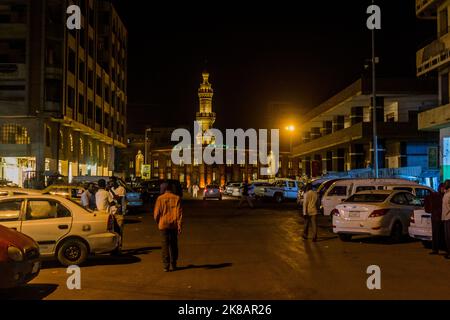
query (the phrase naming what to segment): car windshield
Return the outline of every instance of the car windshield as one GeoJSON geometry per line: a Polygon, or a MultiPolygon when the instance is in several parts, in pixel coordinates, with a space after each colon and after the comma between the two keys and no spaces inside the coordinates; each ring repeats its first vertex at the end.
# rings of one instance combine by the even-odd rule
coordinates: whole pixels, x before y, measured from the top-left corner
{"type": "Polygon", "coordinates": [[[216,185],[209,185],[205,188],[210,189],[217,189],[220,188],[216,185]]]}
{"type": "Polygon", "coordinates": [[[351,196],[344,202],[363,203],[381,203],[385,201],[389,195],[390,194],[355,194],[351,196]]]}

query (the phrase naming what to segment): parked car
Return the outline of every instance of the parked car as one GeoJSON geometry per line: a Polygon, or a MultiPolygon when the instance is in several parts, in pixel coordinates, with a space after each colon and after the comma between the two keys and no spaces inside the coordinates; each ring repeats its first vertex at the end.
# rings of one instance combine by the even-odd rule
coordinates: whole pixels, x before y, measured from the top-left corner
{"type": "Polygon", "coordinates": [[[92,212],[82,207],[77,203],[67,198],[51,195],[21,195],[0,199],[0,224],[6,227],[15,229],[33,238],[39,244],[41,257],[54,257],[65,266],[82,264],[90,254],[97,254],[113,252],[121,247],[121,239],[118,233],[114,231],[114,216],[96,211],[92,212]]]}
{"type": "Polygon", "coordinates": [[[389,190],[376,190],[372,191],[365,191],[359,192],[351,196],[341,204],[337,205],[332,211],[333,217],[333,232],[338,234],[342,241],[348,241],[355,235],[390,236],[393,241],[399,241],[404,235],[408,234],[408,228],[410,224],[410,218],[414,211],[420,209],[422,205],[419,200],[414,195],[407,191],[389,190]]]}
{"type": "Polygon", "coordinates": [[[0,187],[0,198],[4,197],[8,197],[16,195],[39,194],[43,193],[42,192],[38,190],[21,188],[17,187],[0,187]]]}
{"type": "Polygon", "coordinates": [[[424,202],[425,197],[429,195],[435,191],[435,190],[427,186],[425,186],[417,184],[408,184],[406,185],[387,185],[386,188],[388,190],[401,190],[410,192],[423,202],[424,202]]]}
{"type": "Polygon", "coordinates": [[[432,240],[432,230],[431,213],[426,213],[424,209],[419,209],[414,211],[411,216],[410,221],[410,225],[408,229],[409,235],[413,238],[421,240],[427,247],[432,240]]]}
{"type": "MultiPolygon", "coordinates": [[[[319,199],[320,202],[322,198],[325,193],[334,182],[344,179],[338,179],[334,178],[336,179],[329,179],[331,180],[325,179],[317,179],[312,182],[312,190],[317,191],[319,199]]],[[[305,188],[303,187],[298,190],[297,197],[297,204],[299,208],[302,207],[303,203],[303,199],[305,188]]]]}
{"type": "Polygon", "coordinates": [[[296,200],[298,191],[302,187],[302,183],[298,181],[292,180],[277,180],[274,184],[270,186],[266,186],[261,190],[257,190],[256,196],[260,198],[273,199],[275,202],[280,203],[286,200],[296,200]]]}
{"type": "Polygon", "coordinates": [[[6,289],[11,288],[26,284],[33,279],[39,274],[41,265],[39,260],[40,256],[38,244],[33,239],[19,232],[0,225],[0,289],[6,289]]]}
{"type": "Polygon", "coordinates": [[[232,195],[234,186],[235,187],[239,187],[240,186],[240,182],[230,182],[225,185],[223,194],[226,195],[232,195]]]}
{"type": "Polygon", "coordinates": [[[258,197],[258,195],[264,194],[264,188],[273,186],[273,184],[268,182],[253,182],[249,191],[249,194],[252,196],[258,197]]]}
{"type": "Polygon", "coordinates": [[[408,180],[402,179],[346,179],[334,182],[329,188],[322,198],[321,203],[323,210],[323,215],[330,215],[332,210],[339,204],[352,195],[358,192],[368,190],[384,190],[389,185],[411,185],[418,184],[414,182],[408,180]]]}
{"type": "Polygon", "coordinates": [[[50,185],[42,191],[42,194],[58,195],[72,200],[76,202],[81,203],[81,195],[84,193],[85,189],[84,187],[73,185],[50,185]]]}
{"type": "Polygon", "coordinates": [[[210,199],[210,198],[222,200],[222,189],[217,185],[208,185],[204,188],[203,199],[203,200],[210,199]]]}

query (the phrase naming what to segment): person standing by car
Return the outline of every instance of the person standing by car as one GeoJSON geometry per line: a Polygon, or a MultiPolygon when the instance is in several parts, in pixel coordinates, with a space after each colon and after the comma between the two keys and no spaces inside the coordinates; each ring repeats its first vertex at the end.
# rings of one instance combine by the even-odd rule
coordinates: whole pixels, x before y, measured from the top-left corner
{"type": "Polygon", "coordinates": [[[97,191],[95,195],[96,203],[97,210],[101,211],[110,212],[110,208],[114,200],[111,194],[107,191],[106,190],[106,181],[103,179],[99,179],[98,184],[99,190],[97,191]]]}
{"type": "Polygon", "coordinates": [[[432,250],[430,254],[437,255],[439,252],[440,243],[443,238],[442,229],[443,231],[442,213],[443,197],[445,193],[445,186],[442,182],[438,188],[438,192],[434,192],[425,197],[424,202],[425,212],[431,214],[432,226],[432,250]]]}
{"type": "Polygon", "coordinates": [[[254,208],[252,200],[249,194],[249,187],[247,179],[243,184],[242,186],[242,190],[241,199],[239,203],[239,208],[246,202],[247,202],[250,208],[254,208]]]}
{"type": "Polygon", "coordinates": [[[181,234],[182,228],[182,214],[181,199],[176,193],[175,186],[173,183],[169,183],[167,188],[164,193],[157,198],[154,210],[154,218],[160,231],[162,240],[162,259],[164,268],[164,272],[169,272],[169,266],[173,267],[171,271],[175,271],[177,267],[178,253],[178,235],[181,234]]]}
{"type": "Polygon", "coordinates": [[[317,242],[317,218],[318,210],[317,205],[318,197],[317,192],[312,189],[312,184],[308,183],[306,186],[304,195],[303,206],[303,214],[305,221],[304,231],[303,235],[303,239],[306,240],[308,239],[308,233],[310,225],[312,226],[313,238],[313,242],[317,242]]]}
{"type": "Polygon", "coordinates": [[[447,253],[445,257],[446,259],[450,259],[450,180],[446,180],[445,183],[445,189],[446,191],[443,197],[442,208],[442,218],[444,225],[444,230],[446,247],[447,253]]]}
{"type": "Polygon", "coordinates": [[[81,203],[83,207],[89,209],[94,210],[96,207],[95,191],[93,183],[89,183],[85,191],[82,193],[81,198],[81,203]]]}

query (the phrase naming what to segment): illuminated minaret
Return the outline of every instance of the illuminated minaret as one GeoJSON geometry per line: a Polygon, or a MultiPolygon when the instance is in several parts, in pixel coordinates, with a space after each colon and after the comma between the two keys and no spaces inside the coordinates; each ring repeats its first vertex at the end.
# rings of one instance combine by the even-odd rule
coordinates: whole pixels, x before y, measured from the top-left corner
{"type": "MultiPolygon", "coordinates": [[[[203,81],[200,85],[198,90],[199,104],[199,112],[196,113],[196,118],[197,122],[199,122],[202,134],[213,126],[216,116],[214,112],[212,112],[212,104],[213,90],[209,81],[209,74],[206,70],[202,74],[203,81]]],[[[211,138],[203,138],[197,137],[197,142],[204,144],[209,144],[215,141],[211,141],[211,138]]]]}

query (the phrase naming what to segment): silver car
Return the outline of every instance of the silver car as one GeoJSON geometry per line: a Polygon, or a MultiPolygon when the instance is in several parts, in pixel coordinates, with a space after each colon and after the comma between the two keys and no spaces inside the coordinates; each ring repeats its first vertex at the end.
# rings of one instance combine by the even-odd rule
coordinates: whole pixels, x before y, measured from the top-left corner
{"type": "Polygon", "coordinates": [[[222,191],[220,187],[216,185],[207,185],[204,190],[203,199],[203,200],[210,199],[210,198],[222,200],[222,191]]]}

